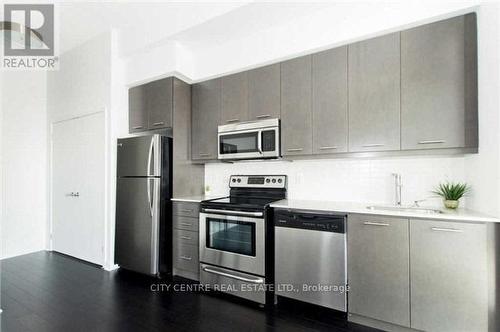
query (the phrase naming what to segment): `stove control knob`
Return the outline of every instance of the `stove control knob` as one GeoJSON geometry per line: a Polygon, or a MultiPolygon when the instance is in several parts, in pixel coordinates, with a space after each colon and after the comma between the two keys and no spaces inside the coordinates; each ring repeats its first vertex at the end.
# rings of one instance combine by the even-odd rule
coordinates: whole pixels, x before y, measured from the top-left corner
{"type": "Polygon", "coordinates": [[[266,180],[266,183],[270,183],[270,179],[268,177],[266,180]]]}
{"type": "Polygon", "coordinates": [[[276,179],[272,179],[272,183],[276,183],[276,179]]]}
{"type": "Polygon", "coordinates": [[[236,180],[234,177],[232,180],[233,183],[237,181],[236,180]]]}
{"type": "Polygon", "coordinates": [[[237,182],[240,183],[241,181],[240,177],[239,179],[238,177],[237,182]]]}
{"type": "Polygon", "coordinates": [[[282,179],[280,179],[282,178],[278,179],[278,183],[282,183],[282,179]]]}

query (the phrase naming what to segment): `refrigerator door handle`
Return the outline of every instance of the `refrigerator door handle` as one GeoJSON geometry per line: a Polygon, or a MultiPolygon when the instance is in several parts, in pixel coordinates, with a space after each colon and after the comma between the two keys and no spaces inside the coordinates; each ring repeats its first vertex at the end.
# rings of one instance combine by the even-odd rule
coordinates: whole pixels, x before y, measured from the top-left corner
{"type": "Polygon", "coordinates": [[[149,178],[147,180],[147,188],[148,204],[149,208],[150,216],[153,217],[153,203],[151,195],[151,181],[155,179],[149,178]]]}
{"type": "Polygon", "coordinates": [[[154,142],[155,141],[154,137],[152,137],[149,149],[147,165],[147,176],[151,176],[155,174],[151,174],[151,165],[153,156],[154,142]]]}

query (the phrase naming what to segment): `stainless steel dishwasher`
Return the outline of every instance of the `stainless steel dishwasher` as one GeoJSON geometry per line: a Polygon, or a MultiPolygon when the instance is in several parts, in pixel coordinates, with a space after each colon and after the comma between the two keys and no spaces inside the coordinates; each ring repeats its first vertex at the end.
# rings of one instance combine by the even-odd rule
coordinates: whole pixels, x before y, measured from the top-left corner
{"type": "Polygon", "coordinates": [[[345,312],[347,311],[346,292],[347,288],[346,249],[346,215],[333,214],[305,211],[276,209],[274,214],[275,236],[275,295],[291,298],[345,312]]]}

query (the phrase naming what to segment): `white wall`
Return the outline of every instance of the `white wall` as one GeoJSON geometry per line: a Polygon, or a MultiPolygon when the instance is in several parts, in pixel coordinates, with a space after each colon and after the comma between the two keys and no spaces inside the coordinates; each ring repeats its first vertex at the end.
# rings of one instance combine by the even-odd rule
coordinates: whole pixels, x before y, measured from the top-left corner
{"type": "Polygon", "coordinates": [[[449,180],[464,180],[464,157],[399,157],[372,159],[343,159],[304,161],[283,161],[224,164],[206,164],[205,169],[205,186],[209,187],[210,195],[228,195],[229,174],[284,174],[288,176],[288,198],[293,199],[342,201],[393,204],[395,199],[394,179],[390,173],[401,173],[403,181],[402,194],[403,203],[412,204],[415,200],[428,199],[423,205],[435,205],[441,203],[430,192],[440,181],[449,180]]]}
{"type": "MultiPolygon", "coordinates": [[[[104,188],[106,196],[104,216],[105,234],[103,234],[105,249],[104,267],[109,267],[112,263],[109,252],[111,251],[110,244],[109,224],[110,206],[109,196],[111,195],[111,163],[112,157],[110,135],[112,125],[111,110],[111,74],[112,70],[111,53],[111,32],[104,33],[65,53],[60,56],[60,67],[59,71],[48,73],[47,82],[47,105],[48,117],[47,124],[49,128],[55,122],[69,119],[98,112],[105,112],[105,140],[101,143],[105,146],[106,154],[105,164],[102,171],[105,179],[104,188]]],[[[50,231],[50,223],[46,226],[50,231]]],[[[123,110],[123,114],[127,111],[123,110]]]]}
{"type": "Polygon", "coordinates": [[[2,212],[1,216],[2,238],[2,259],[45,249],[47,210],[47,147],[46,76],[45,72],[24,72],[3,72],[1,77],[2,81],[1,107],[2,115],[1,131],[2,173],[2,212]]]}

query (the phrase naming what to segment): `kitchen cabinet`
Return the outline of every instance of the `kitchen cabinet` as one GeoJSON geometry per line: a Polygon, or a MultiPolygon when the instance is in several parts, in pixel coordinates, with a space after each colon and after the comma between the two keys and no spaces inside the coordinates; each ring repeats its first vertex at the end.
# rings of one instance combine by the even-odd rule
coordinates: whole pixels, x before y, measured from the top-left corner
{"type": "Polygon", "coordinates": [[[199,218],[200,204],[191,202],[180,202],[176,201],[172,203],[173,225],[173,274],[194,280],[199,280],[199,218]]]}
{"type": "Polygon", "coordinates": [[[387,35],[355,43],[349,46],[348,68],[349,72],[348,82],[349,96],[349,152],[400,150],[400,32],[387,35]]]}
{"type": "Polygon", "coordinates": [[[217,159],[218,150],[217,147],[217,132],[221,108],[221,79],[214,79],[208,81],[197,83],[192,86],[192,160],[208,160],[217,159]]]}
{"type": "Polygon", "coordinates": [[[313,154],[326,154],[340,152],[347,152],[348,130],[347,75],[347,46],[329,50],[312,55],[312,90],[313,154]]]}
{"type": "Polygon", "coordinates": [[[304,56],[281,63],[281,125],[282,155],[286,156],[295,155],[305,155],[312,154],[312,120],[311,99],[312,95],[311,82],[311,72],[312,68],[311,61],[311,56],[304,56]]]}
{"type": "Polygon", "coordinates": [[[476,224],[427,220],[410,220],[411,239],[410,243],[411,263],[411,328],[428,331],[487,331],[488,327],[487,252],[486,245],[487,241],[485,224],[476,224]]]}
{"type": "Polygon", "coordinates": [[[280,78],[281,73],[280,68],[280,63],[259,68],[248,71],[248,106],[249,120],[259,120],[275,118],[280,118],[281,95],[280,86],[281,85],[280,78]]]}
{"type": "Polygon", "coordinates": [[[130,88],[128,93],[129,105],[129,133],[140,132],[146,130],[148,125],[147,102],[146,90],[144,85],[139,86],[130,88]]]}
{"type": "Polygon", "coordinates": [[[348,215],[348,257],[349,313],[355,314],[407,327],[410,327],[410,297],[409,274],[409,227],[407,219],[362,215],[348,215]]]}
{"type": "Polygon", "coordinates": [[[168,128],[172,128],[173,101],[173,83],[174,77],[166,78],[135,87],[129,89],[129,132],[139,132],[141,131],[168,128]]]}
{"type": "Polygon", "coordinates": [[[471,143],[466,141],[466,135],[474,136],[473,127],[477,126],[474,114],[477,114],[477,95],[472,93],[477,90],[477,57],[476,53],[475,14],[469,14],[403,31],[401,37],[401,142],[403,150],[418,149],[455,148],[465,147],[471,143]]]}
{"type": "Polygon", "coordinates": [[[244,72],[227,76],[222,78],[222,94],[221,125],[240,122],[248,120],[248,85],[247,72],[244,72]]]}

